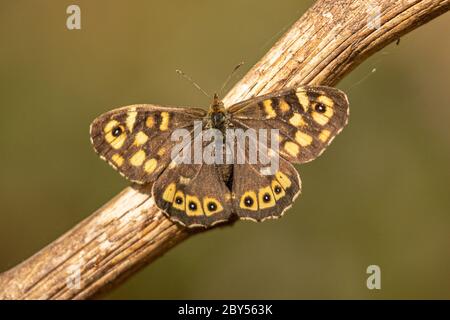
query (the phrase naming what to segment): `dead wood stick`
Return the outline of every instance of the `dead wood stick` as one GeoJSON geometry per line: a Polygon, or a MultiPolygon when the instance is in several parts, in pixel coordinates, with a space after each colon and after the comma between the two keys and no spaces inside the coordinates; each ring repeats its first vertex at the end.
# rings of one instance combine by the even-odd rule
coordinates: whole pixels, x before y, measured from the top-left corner
{"type": "MultiPolygon", "coordinates": [[[[106,291],[187,238],[193,233],[171,222],[156,208],[147,187],[132,187],[127,188],[98,210],[58,239],[19,265],[0,275],[0,299],[85,299],[106,291]]],[[[333,85],[370,55],[414,29],[449,10],[450,6],[449,0],[319,0],[310,8],[227,95],[223,102],[228,105],[250,97],[297,84],[320,84],[333,85]]]]}

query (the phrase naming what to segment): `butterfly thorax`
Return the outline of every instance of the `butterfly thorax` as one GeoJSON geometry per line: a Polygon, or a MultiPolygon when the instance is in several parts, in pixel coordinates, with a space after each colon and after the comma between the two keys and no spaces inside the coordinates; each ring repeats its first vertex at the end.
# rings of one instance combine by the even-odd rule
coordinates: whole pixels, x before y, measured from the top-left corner
{"type": "Polygon", "coordinates": [[[223,131],[226,129],[226,124],[227,120],[226,111],[223,102],[219,99],[217,94],[214,94],[214,98],[213,102],[210,107],[208,113],[208,117],[210,121],[211,127],[223,131]]]}
{"type": "MultiPolygon", "coordinates": [[[[226,129],[228,128],[229,124],[228,114],[225,108],[223,102],[219,98],[217,94],[214,94],[214,98],[212,104],[210,105],[208,113],[206,119],[206,128],[213,128],[219,130],[223,133],[222,137],[223,141],[221,142],[225,143],[226,129]]],[[[220,177],[228,186],[231,182],[232,174],[232,165],[228,164],[219,165],[217,169],[220,177]]]]}

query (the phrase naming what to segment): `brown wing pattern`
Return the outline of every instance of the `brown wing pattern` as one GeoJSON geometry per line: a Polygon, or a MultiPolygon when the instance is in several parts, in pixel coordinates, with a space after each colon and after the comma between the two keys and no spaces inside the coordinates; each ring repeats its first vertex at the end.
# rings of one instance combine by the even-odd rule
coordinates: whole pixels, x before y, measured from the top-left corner
{"type": "Polygon", "coordinates": [[[285,90],[251,99],[237,104],[228,109],[232,116],[232,121],[238,126],[257,129],[261,128],[270,129],[274,128],[280,130],[280,155],[290,162],[297,163],[303,163],[313,160],[321,154],[347,123],[349,110],[347,96],[339,89],[321,86],[315,87],[303,86],[298,88],[285,90]]]}
{"type": "Polygon", "coordinates": [[[187,108],[173,108],[150,105],[132,105],[107,112],[94,120],[90,129],[91,141],[97,153],[120,173],[131,181],[142,184],[153,182],[171,161],[171,149],[177,142],[171,141],[170,137],[174,129],[184,128],[192,131],[194,121],[202,119],[207,113],[203,109],[187,108]]]}
{"type": "MultiPolygon", "coordinates": [[[[271,150],[270,154],[278,159],[278,166],[272,171],[268,171],[267,164],[250,162],[248,145],[244,143],[233,146],[235,154],[240,152],[246,155],[244,162],[230,165],[181,163],[180,155],[173,160],[172,148],[181,142],[170,140],[175,129],[184,129],[189,135],[184,144],[194,144],[194,121],[201,121],[210,125],[212,121],[207,119],[208,113],[202,109],[192,108],[174,108],[151,105],[133,105],[113,110],[96,118],[91,125],[90,134],[95,151],[124,176],[134,182],[144,184],[153,182],[152,195],[158,208],[165,212],[171,219],[189,227],[208,227],[229,220],[233,214],[240,218],[258,221],[282,216],[301,192],[301,181],[298,173],[291,163],[303,163],[313,160],[321,154],[347,123],[349,110],[347,96],[338,89],[323,86],[318,87],[304,86],[293,89],[289,89],[243,101],[229,108],[227,121],[229,126],[236,129],[278,129],[279,152],[271,150]]],[[[255,138],[249,136],[247,142],[255,138]]],[[[252,141],[260,146],[260,141],[252,141]]]]}
{"type": "MultiPolygon", "coordinates": [[[[203,163],[199,164],[191,163],[192,164],[181,163],[182,156],[180,153],[170,164],[159,177],[157,181],[153,184],[152,192],[156,205],[168,215],[171,219],[189,227],[209,227],[228,220],[232,214],[233,210],[232,205],[231,193],[224,181],[220,165],[203,163]]],[[[190,142],[192,152],[194,142],[193,137],[190,142]]]]}
{"type": "Polygon", "coordinates": [[[294,200],[301,193],[301,183],[299,175],[293,165],[277,155],[274,151],[270,149],[270,145],[265,143],[259,136],[255,136],[249,135],[247,141],[242,141],[234,146],[235,150],[235,154],[240,153],[245,155],[243,163],[236,158],[237,163],[233,165],[233,174],[232,185],[233,209],[239,218],[257,221],[261,221],[271,218],[277,218],[283,215],[286,210],[291,207],[294,200]],[[257,161],[252,160],[250,144],[258,145],[258,150],[262,150],[273,162],[268,161],[263,163],[259,157],[257,161]]]}

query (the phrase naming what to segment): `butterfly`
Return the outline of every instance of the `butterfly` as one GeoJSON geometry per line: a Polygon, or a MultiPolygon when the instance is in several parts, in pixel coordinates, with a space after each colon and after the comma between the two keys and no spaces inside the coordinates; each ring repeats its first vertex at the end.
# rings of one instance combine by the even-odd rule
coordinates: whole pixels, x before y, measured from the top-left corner
{"type": "MultiPolygon", "coordinates": [[[[317,158],[348,123],[349,107],[347,96],[340,90],[324,86],[299,86],[251,98],[226,108],[216,95],[208,111],[200,108],[182,107],[169,107],[147,104],[126,106],[102,114],[93,121],[90,128],[91,142],[96,152],[122,175],[134,183],[151,185],[151,192],[157,207],[171,219],[187,227],[208,227],[237,218],[258,221],[281,217],[301,192],[301,180],[293,164],[305,163],[317,158]],[[263,173],[263,164],[246,160],[236,163],[183,163],[172,151],[180,143],[171,136],[178,130],[189,133],[185,146],[195,144],[195,123],[200,123],[205,128],[227,133],[228,129],[257,130],[277,130],[278,150],[271,152],[278,157],[277,171],[263,173]]],[[[249,147],[238,147],[231,149],[248,155],[249,147]]]]}

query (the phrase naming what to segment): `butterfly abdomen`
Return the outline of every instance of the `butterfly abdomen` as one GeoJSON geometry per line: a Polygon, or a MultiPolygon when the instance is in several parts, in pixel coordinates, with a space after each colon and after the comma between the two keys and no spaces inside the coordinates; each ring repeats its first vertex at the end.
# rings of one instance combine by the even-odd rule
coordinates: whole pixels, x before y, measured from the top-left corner
{"type": "Polygon", "coordinates": [[[219,112],[215,112],[211,113],[210,117],[211,121],[212,127],[218,129],[222,131],[224,131],[225,127],[225,119],[226,121],[225,113],[220,111],[219,112]]]}

